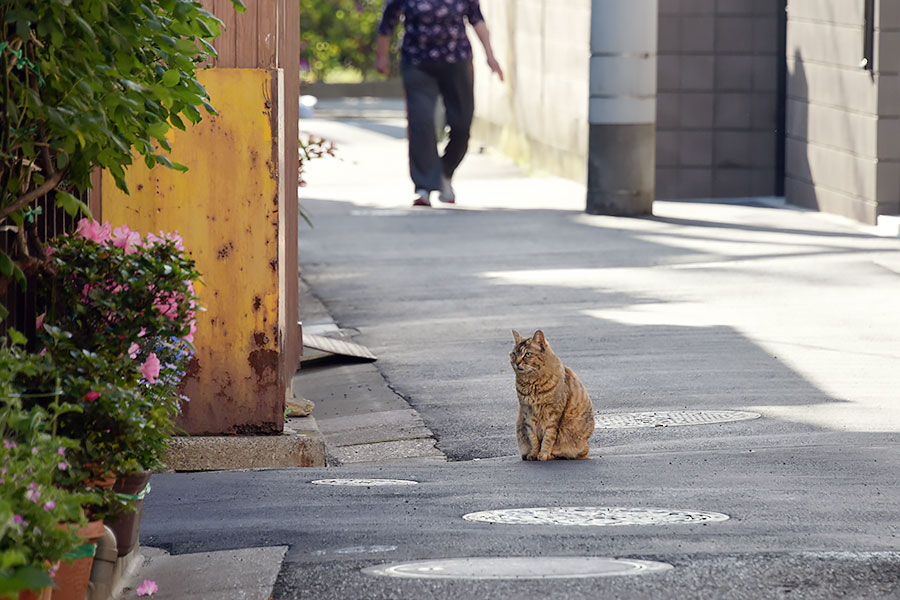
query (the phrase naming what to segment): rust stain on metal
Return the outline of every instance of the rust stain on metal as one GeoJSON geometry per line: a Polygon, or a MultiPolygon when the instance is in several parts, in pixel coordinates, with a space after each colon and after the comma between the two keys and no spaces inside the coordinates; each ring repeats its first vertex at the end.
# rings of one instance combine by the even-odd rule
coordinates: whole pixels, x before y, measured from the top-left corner
{"type": "Polygon", "coordinates": [[[268,345],[269,341],[268,337],[265,333],[261,332],[254,332],[253,337],[254,341],[257,346],[264,346],[268,345]]]}
{"type": "Polygon", "coordinates": [[[252,351],[248,356],[248,362],[252,370],[256,377],[257,389],[263,389],[269,387],[275,384],[278,379],[279,357],[278,353],[274,350],[264,349],[260,349],[252,351]]]}
{"type": "Polygon", "coordinates": [[[262,300],[260,296],[256,295],[258,296],[254,296],[253,301],[253,308],[254,312],[259,311],[260,308],[262,304],[262,300]]]}
{"type": "Polygon", "coordinates": [[[223,245],[217,252],[217,259],[222,260],[228,258],[233,250],[234,250],[234,246],[233,242],[229,242],[223,245]]]}

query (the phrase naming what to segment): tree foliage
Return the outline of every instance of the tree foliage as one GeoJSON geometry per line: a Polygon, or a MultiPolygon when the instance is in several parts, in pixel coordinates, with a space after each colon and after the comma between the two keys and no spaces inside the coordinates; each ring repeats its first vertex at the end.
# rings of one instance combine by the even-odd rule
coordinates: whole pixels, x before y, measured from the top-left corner
{"type": "MultiPolygon", "coordinates": [[[[90,174],[97,166],[107,169],[119,187],[127,192],[123,171],[139,154],[150,168],[158,164],[182,170],[186,167],[171,163],[158,149],[170,150],[165,135],[170,127],[182,128],[201,119],[201,108],[214,112],[205,89],[195,78],[195,73],[215,52],[210,42],[220,33],[221,22],[194,0],[3,0],[0,7],[4,36],[0,43],[0,64],[4,77],[0,92],[4,120],[0,126],[0,226],[18,228],[19,257],[37,253],[24,234],[30,203],[52,191],[57,204],[72,214],[87,208],[74,195],[90,188],[90,174]]],[[[4,255],[0,255],[0,274],[10,276],[18,268],[4,255]]],[[[240,0],[231,0],[237,10],[244,10],[240,0]]]]}
{"type": "MultiPolygon", "coordinates": [[[[311,79],[321,80],[337,68],[356,69],[365,78],[375,75],[374,62],[375,40],[384,0],[300,0],[301,40],[301,66],[306,68],[311,79]]],[[[400,31],[395,31],[395,41],[399,38],[400,31]]]]}

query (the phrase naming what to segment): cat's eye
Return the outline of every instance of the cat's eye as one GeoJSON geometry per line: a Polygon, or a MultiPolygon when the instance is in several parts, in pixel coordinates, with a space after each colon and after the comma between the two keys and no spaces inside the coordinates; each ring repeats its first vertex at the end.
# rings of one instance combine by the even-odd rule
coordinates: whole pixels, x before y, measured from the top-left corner
{"type": "Polygon", "coordinates": [[[524,357],[526,357],[526,358],[531,356],[533,354],[530,352],[525,352],[524,357]]]}

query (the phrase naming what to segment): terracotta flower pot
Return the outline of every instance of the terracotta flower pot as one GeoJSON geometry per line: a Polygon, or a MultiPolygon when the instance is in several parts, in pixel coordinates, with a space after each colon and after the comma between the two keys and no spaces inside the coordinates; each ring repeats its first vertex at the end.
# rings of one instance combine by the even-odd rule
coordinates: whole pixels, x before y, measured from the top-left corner
{"type": "Polygon", "coordinates": [[[102,520],[94,520],[78,530],[78,534],[86,543],[74,551],[68,558],[64,558],[60,563],[53,578],[56,586],[50,597],[53,600],[84,600],[87,592],[96,548],[95,542],[104,535],[104,524],[102,520]]]}
{"type": "MultiPolygon", "coordinates": [[[[38,593],[28,590],[18,591],[17,600],[51,600],[52,587],[43,589],[38,593]]],[[[0,600],[13,600],[8,596],[2,596],[0,600]]]]}

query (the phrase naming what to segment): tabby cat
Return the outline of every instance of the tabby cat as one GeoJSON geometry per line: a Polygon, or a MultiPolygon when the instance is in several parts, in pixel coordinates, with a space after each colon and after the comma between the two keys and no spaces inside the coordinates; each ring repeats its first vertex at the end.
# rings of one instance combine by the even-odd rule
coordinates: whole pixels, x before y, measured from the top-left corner
{"type": "Polygon", "coordinates": [[[588,441],[594,431],[594,419],[592,403],[584,386],[575,373],[564,365],[552,351],[542,331],[537,330],[531,338],[524,338],[513,329],[515,345],[510,355],[510,361],[516,377],[516,389],[519,401],[519,409],[516,429],[519,449],[523,460],[582,459],[588,456],[588,441]]]}

